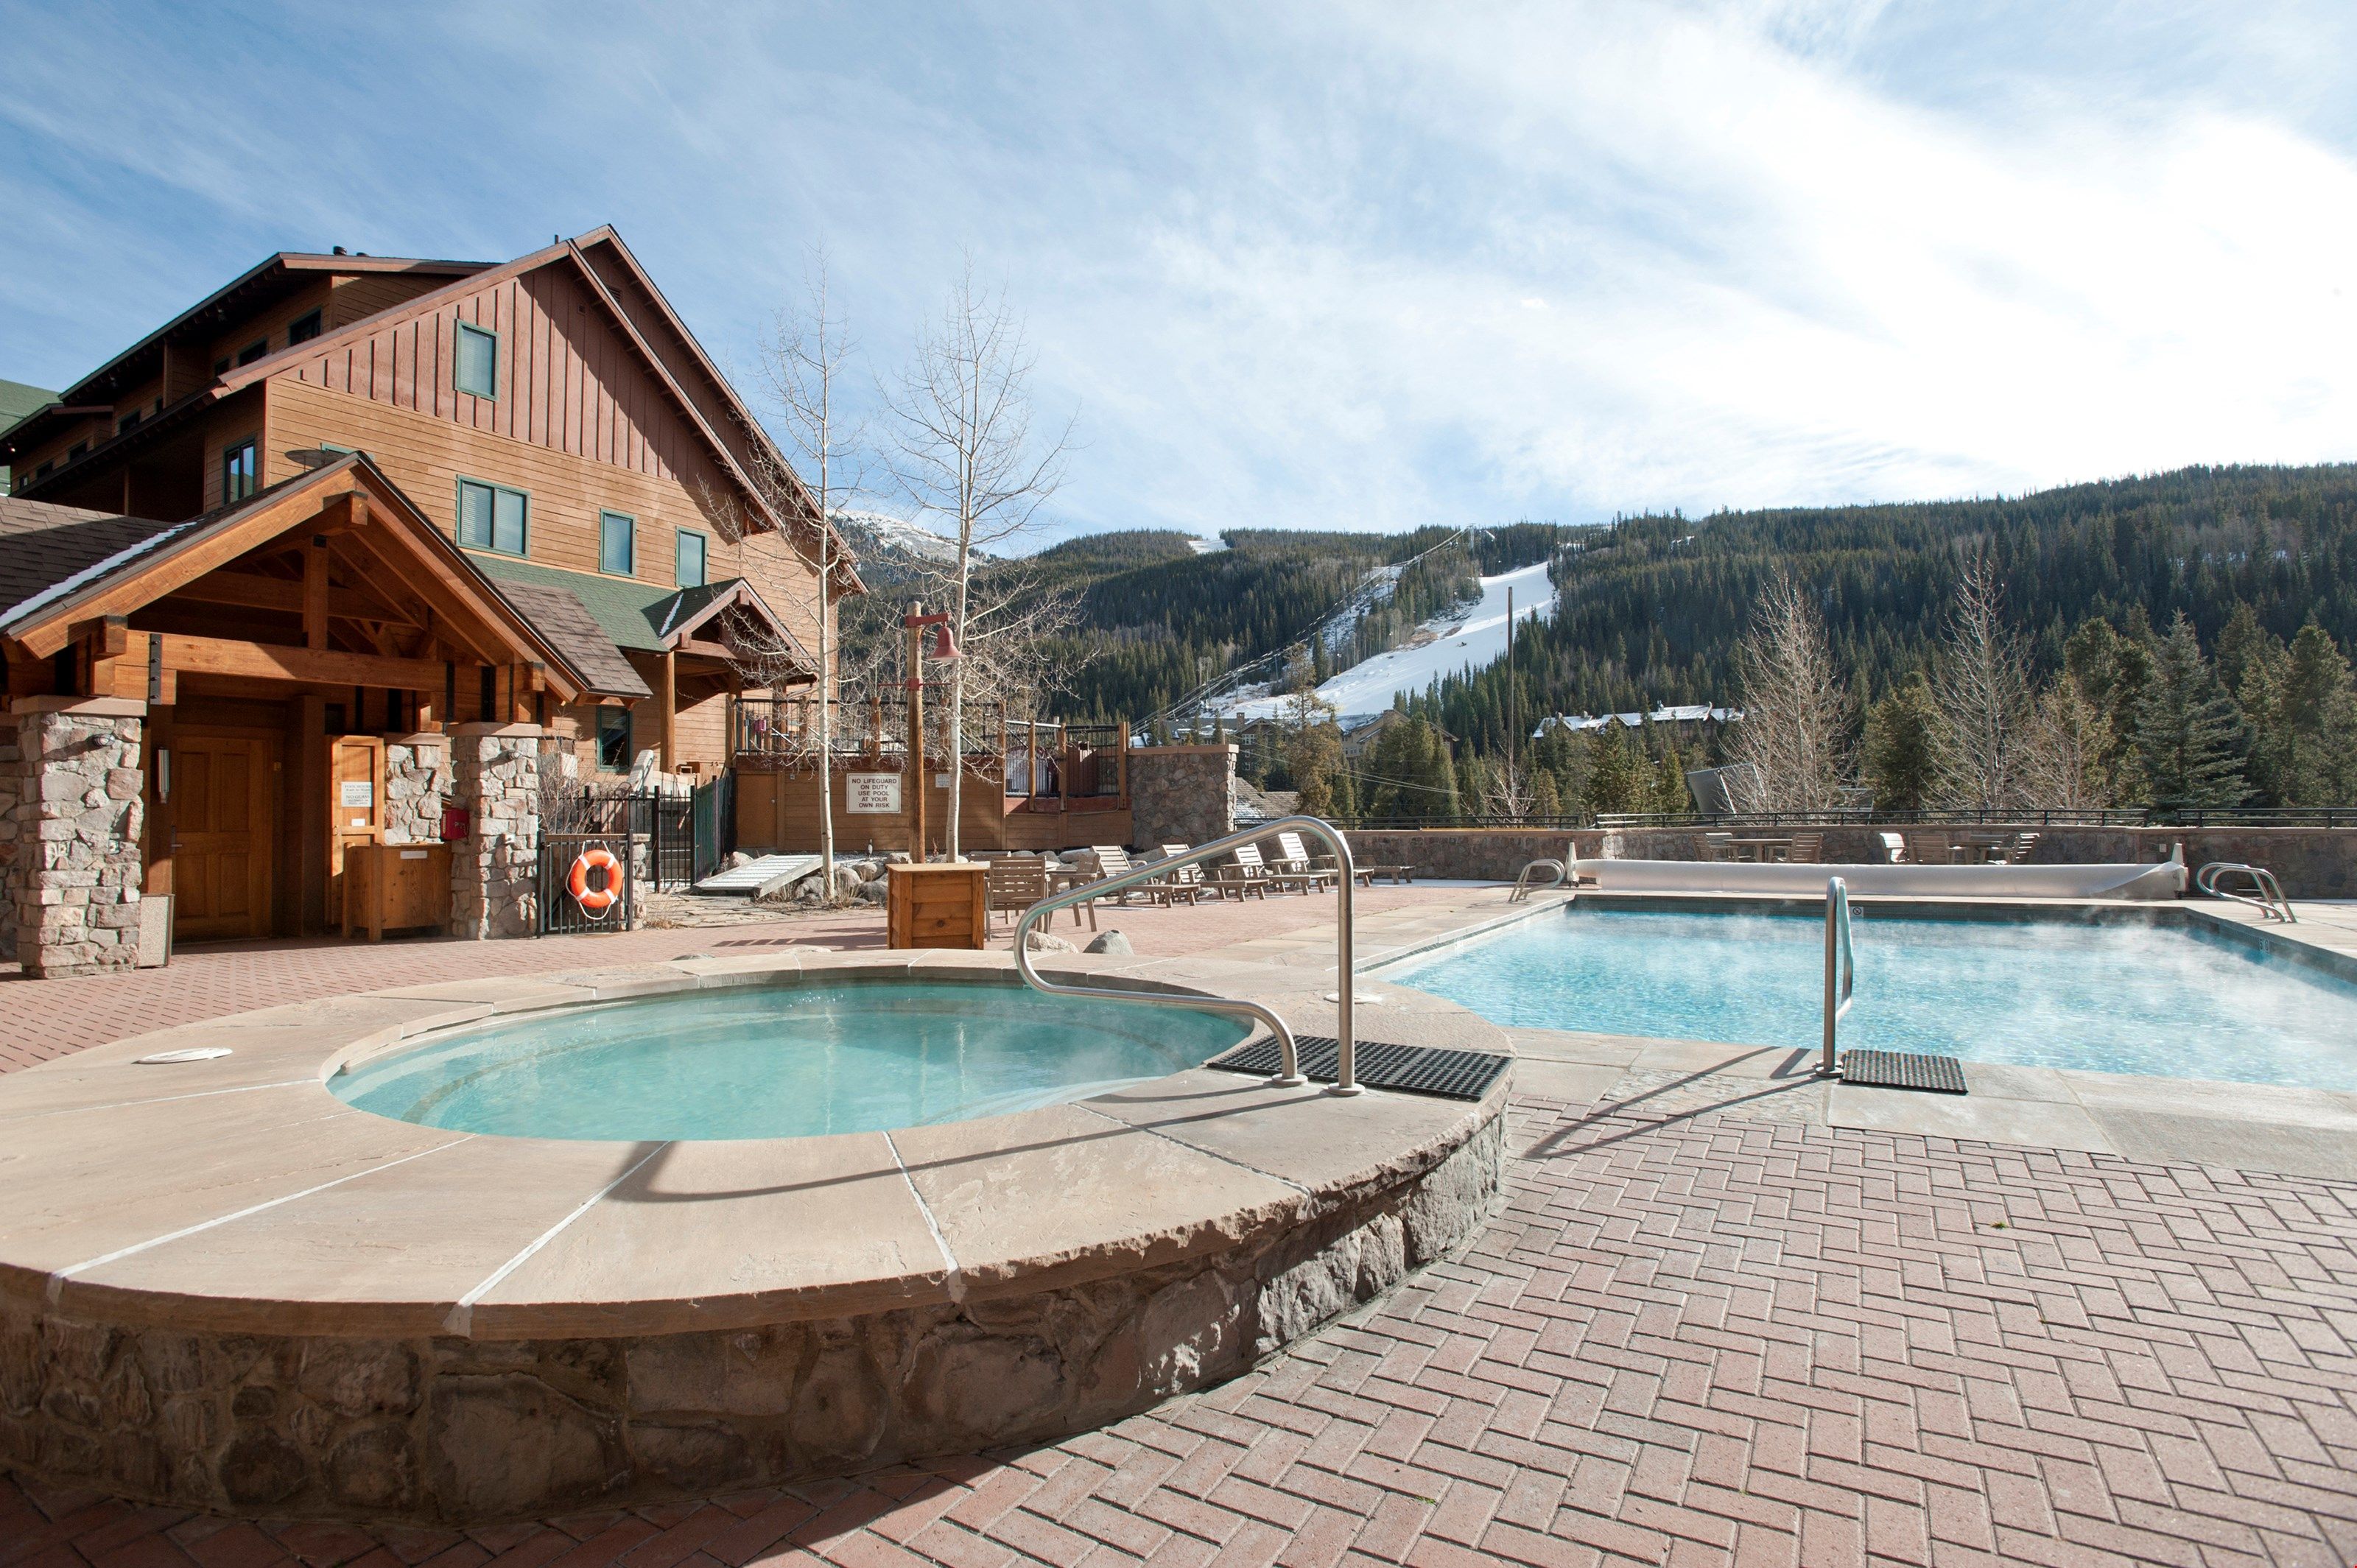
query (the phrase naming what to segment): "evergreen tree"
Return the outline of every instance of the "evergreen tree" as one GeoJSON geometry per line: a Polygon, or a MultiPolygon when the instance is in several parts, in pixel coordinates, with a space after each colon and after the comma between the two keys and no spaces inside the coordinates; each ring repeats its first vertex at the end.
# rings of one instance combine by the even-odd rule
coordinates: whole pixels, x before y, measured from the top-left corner
{"type": "Polygon", "coordinates": [[[2243,766],[2248,738],[2240,714],[2202,653],[2190,621],[2180,612],[2153,651],[2150,675],[2136,714],[2136,747],[2147,802],[2161,809],[2237,805],[2248,792],[2243,766]]]}
{"type": "Polygon", "coordinates": [[[1637,763],[1627,742],[1627,732],[1616,724],[1607,723],[1602,728],[1589,732],[1581,809],[1587,816],[1635,811],[1639,785],[1637,763]]]}
{"type": "Polygon", "coordinates": [[[2353,686],[2350,663],[2328,632],[2311,618],[2294,638],[2284,663],[2280,697],[2283,723],[2293,737],[2286,804],[2319,806],[2357,804],[2357,686],[2353,686]]]}
{"type": "Polygon", "coordinates": [[[1532,796],[1534,815],[1544,820],[1559,818],[1565,815],[1562,793],[1555,772],[1544,766],[1533,769],[1532,796]]]}
{"type": "Polygon", "coordinates": [[[1863,763],[1866,780],[1873,789],[1876,807],[1884,811],[1918,811],[1929,805],[1941,770],[1943,720],[1926,679],[1915,671],[1877,703],[1869,712],[1866,725],[1863,763]]]}

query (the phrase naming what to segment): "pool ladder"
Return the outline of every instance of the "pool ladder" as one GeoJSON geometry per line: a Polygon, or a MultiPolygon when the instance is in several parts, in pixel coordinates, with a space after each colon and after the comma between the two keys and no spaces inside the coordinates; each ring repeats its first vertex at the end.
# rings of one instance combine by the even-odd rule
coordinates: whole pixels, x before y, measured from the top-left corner
{"type": "Polygon", "coordinates": [[[1304,1084],[1295,1036],[1284,1019],[1269,1006],[1244,999],[1112,989],[1046,981],[1033,969],[1028,938],[1034,924],[1065,908],[1159,881],[1181,866],[1196,864],[1285,831],[1297,831],[1327,845],[1334,853],[1340,875],[1337,886],[1337,1080],[1329,1091],[1343,1095],[1357,1094],[1353,1027],[1353,942],[1352,901],[1356,868],[1347,842],[1333,825],[1315,816],[1297,815],[1257,824],[1121,875],[1083,883],[1035,902],[1017,919],[1013,939],[1017,969],[1025,983],[1050,994],[1142,1004],[1184,1007],[1254,1018],[1266,1026],[1280,1044],[1281,1071],[1271,1082],[1282,1088],[1304,1084]]]}
{"type": "Polygon", "coordinates": [[[1835,875],[1828,880],[1825,903],[1823,1041],[1820,1072],[1828,1076],[1838,1072],[1837,1030],[1839,1021],[1854,1002],[1855,961],[1852,948],[1850,909],[1845,879],[1835,875]]]}
{"type": "Polygon", "coordinates": [[[2298,923],[2297,916],[2270,870],[2244,863],[2207,863],[2195,874],[2195,883],[2201,891],[2218,898],[2237,902],[2258,908],[2266,918],[2279,920],[2287,924],[2298,923]],[[2220,886],[2220,879],[2234,875],[2248,879],[2250,892],[2234,891],[2220,886]]]}

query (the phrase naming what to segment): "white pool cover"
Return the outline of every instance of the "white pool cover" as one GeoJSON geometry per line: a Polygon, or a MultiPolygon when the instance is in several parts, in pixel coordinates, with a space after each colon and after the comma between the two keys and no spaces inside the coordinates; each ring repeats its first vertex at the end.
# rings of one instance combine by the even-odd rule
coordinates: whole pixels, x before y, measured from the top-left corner
{"type": "Polygon", "coordinates": [[[1599,859],[1579,861],[1579,873],[1596,877],[1598,891],[1608,893],[1743,893],[1781,897],[1824,897],[1829,877],[1842,876],[1853,897],[2087,898],[2158,900],[2180,897],[2186,886],[2186,868],[2175,858],[2160,863],[2069,865],[1846,865],[1599,859]]]}

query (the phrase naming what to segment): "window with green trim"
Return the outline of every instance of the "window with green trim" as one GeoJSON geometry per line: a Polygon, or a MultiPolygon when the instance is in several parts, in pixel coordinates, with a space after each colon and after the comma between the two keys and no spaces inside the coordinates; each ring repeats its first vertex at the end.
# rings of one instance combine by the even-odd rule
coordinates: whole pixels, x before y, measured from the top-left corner
{"type": "Polygon", "coordinates": [[[599,555],[601,571],[608,574],[628,576],[634,574],[635,523],[633,517],[607,510],[599,514],[599,555]]]}
{"type": "Polygon", "coordinates": [[[706,540],[703,534],[681,529],[677,534],[675,576],[676,585],[683,588],[704,585],[707,580],[706,570],[706,540]]]}
{"type": "Polygon", "coordinates": [[[493,331],[464,322],[457,324],[454,383],[457,392],[485,398],[496,397],[498,368],[498,338],[493,331]]]}
{"type": "Polygon", "coordinates": [[[290,347],[320,336],[323,328],[323,311],[316,308],[291,322],[288,330],[288,343],[290,347]]]}
{"type": "Polygon", "coordinates": [[[256,488],[256,441],[250,439],[224,449],[222,456],[222,478],[221,499],[224,505],[242,500],[252,495],[256,488]]]}
{"type": "Polygon", "coordinates": [[[602,705],[597,709],[597,727],[596,743],[598,767],[604,771],[627,772],[632,767],[631,742],[631,715],[629,708],[602,705]]]}
{"type": "Polygon", "coordinates": [[[462,479],[458,482],[458,541],[462,545],[519,556],[528,553],[528,499],[525,492],[479,481],[462,479]]]}

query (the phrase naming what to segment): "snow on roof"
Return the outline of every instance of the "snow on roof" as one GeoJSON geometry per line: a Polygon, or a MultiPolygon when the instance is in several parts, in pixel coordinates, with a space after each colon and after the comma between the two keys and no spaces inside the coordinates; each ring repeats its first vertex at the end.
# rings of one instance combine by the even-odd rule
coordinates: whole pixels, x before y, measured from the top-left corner
{"type": "Polygon", "coordinates": [[[1598,715],[1551,715],[1541,720],[1532,737],[1536,739],[1558,728],[1574,734],[1598,731],[1615,723],[1629,728],[1637,728],[1649,719],[1654,724],[1739,721],[1743,715],[1741,710],[1703,703],[1659,706],[1649,714],[1636,711],[1598,715]]]}

